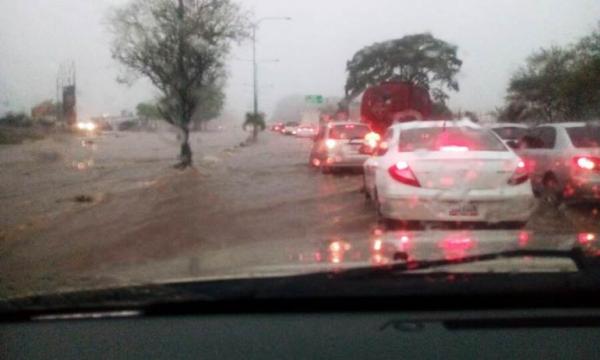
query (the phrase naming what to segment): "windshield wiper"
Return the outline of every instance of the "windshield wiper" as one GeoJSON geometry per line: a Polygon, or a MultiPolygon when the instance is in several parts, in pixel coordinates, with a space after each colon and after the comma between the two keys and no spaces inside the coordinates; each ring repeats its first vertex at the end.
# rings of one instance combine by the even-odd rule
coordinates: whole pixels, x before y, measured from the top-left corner
{"type": "Polygon", "coordinates": [[[568,259],[572,260],[580,271],[587,271],[591,269],[595,269],[599,271],[600,267],[590,265],[599,260],[592,260],[586,256],[582,249],[576,247],[569,250],[555,250],[533,249],[510,250],[469,256],[463,257],[459,259],[443,259],[410,261],[401,261],[407,259],[406,253],[398,253],[393,257],[396,261],[389,265],[384,265],[377,267],[370,267],[350,269],[341,273],[345,275],[364,275],[365,273],[374,274],[382,273],[389,274],[405,273],[419,270],[441,268],[439,267],[457,266],[472,263],[477,263],[486,261],[511,258],[528,257],[561,259],[568,259]]]}

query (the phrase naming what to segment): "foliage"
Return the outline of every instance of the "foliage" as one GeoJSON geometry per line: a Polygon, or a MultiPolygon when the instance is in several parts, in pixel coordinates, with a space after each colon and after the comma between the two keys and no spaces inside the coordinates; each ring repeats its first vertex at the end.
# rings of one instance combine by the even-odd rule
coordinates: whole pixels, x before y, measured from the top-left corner
{"type": "Polygon", "coordinates": [[[346,98],[351,100],[364,91],[367,87],[379,84],[386,81],[404,81],[428,89],[435,102],[445,102],[448,97],[446,90],[459,91],[459,86],[456,77],[463,63],[457,56],[457,47],[435,37],[428,33],[410,35],[397,39],[374,44],[366,47],[357,52],[347,64],[348,77],[345,86],[346,98]]]}
{"type": "Polygon", "coordinates": [[[445,103],[446,102],[433,102],[432,105],[432,116],[435,118],[443,118],[448,119],[452,117],[453,115],[452,111],[451,111],[445,103]]]}
{"type": "Polygon", "coordinates": [[[216,118],[220,115],[224,106],[225,100],[224,85],[225,85],[224,81],[220,80],[203,88],[198,91],[198,105],[192,117],[194,124],[198,126],[216,118]]]}
{"type": "Polygon", "coordinates": [[[17,127],[31,127],[33,123],[30,117],[23,113],[15,113],[9,112],[0,118],[0,125],[6,126],[17,127]]]}
{"type": "Polygon", "coordinates": [[[259,129],[260,131],[264,131],[266,129],[265,114],[263,113],[259,113],[255,114],[251,112],[247,112],[245,117],[245,121],[243,125],[243,129],[245,130],[249,127],[251,127],[259,129]]]}
{"type": "Polygon", "coordinates": [[[507,104],[498,111],[498,116],[501,121],[551,122],[569,120],[586,120],[600,117],[600,26],[592,34],[583,38],[575,44],[564,47],[553,47],[537,51],[528,58],[525,66],[518,70],[511,79],[508,89],[507,104]]]}
{"type": "Polygon", "coordinates": [[[141,102],[143,103],[139,103],[136,107],[136,115],[141,118],[148,119],[160,119],[162,116],[158,108],[157,104],[148,102],[141,102]]]}
{"type": "Polygon", "coordinates": [[[162,93],[162,99],[158,105],[158,109],[166,121],[180,128],[182,133],[181,160],[182,168],[191,164],[191,150],[189,144],[189,125],[195,112],[200,104],[203,89],[213,85],[224,75],[224,60],[230,49],[231,42],[242,40],[246,36],[247,21],[237,5],[229,0],[134,0],[130,3],[115,10],[110,17],[109,28],[114,36],[111,49],[113,58],[125,66],[130,75],[147,77],[162,93]]]}

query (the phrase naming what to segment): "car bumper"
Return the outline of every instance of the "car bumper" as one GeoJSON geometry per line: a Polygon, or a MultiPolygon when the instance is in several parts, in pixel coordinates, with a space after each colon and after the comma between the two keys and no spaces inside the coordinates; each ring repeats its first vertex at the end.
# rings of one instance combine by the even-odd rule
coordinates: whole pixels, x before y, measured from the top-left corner
{"type": "Polygon", "coordinates": [[[564,197],[566,201],[581,201],[600,202],[600,182],[591,182],[587,181],[576,185],[567,185],[564,190],[564,197]]]}
{"type": "Polygon", "coordinates": [[[364,155],[360,154],[361,155],[329,155],[326,159],[326,166],[337,168],[360,168],[362,169],[364,162],[368,159],[368,155],[364,155]]]}
{"type": "Polygon", "coordinates": [[[387,218],[410,221],[448,221],[497,223],[502,222],[527,222],[537,206],[537,202],[532,194],[530,195],[469,197],[452,199],[451,198],[441,199],[414,196],[406,197],[385,197],[379,196],[382,214],[387,218]]]}

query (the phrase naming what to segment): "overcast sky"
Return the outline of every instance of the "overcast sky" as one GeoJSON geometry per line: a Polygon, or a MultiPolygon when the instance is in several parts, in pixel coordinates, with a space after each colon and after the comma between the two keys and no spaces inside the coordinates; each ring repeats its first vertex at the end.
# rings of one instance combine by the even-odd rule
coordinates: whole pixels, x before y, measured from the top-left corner
{"type": "MultiPolygon", "coordinates": [[[[543,46],[567,44],[591,31],[600,19],[600,0],[462,0],[411,0],[245,0],[239,2],[257,18],[268,16],[289,16],[293,21],[269,21],[262,24],[258,33],[258,56],[262,59],[280,59],[279,63],[260,64],[261,107],[269,113],[279,98],[291,94],[321,94],[327,96],[342,96],[345,79],[345,63],[358,50],[373,43],[420,32],[428,32],[459,47],[459,56],[464,62],[459,78],[461,92],[451,94],[450,104],[453,109],[490,110],[502,103],[510,73],[519,67],[531,52],[543,46]]],[[[154,98],[156,92],[147,81],[141,80],[130,88],[115,82],[120,67],[111,59],[109,49],[110,38],[103,23],[107,9],[127,0],[6,0],[0,2],[0,110],[28,110],[32,104],[56,96],[56,72],[63,61],[74,60],[77,68],[79,112],[82,116],[118,112],[122,109],[132,110],[138,102],[154,98]]],[[[230,59],[227,107],[231,113],[239,114],[251,108],[251,64],[243,60],[251,57],[249,43],[234,48],[230,59]]]]}

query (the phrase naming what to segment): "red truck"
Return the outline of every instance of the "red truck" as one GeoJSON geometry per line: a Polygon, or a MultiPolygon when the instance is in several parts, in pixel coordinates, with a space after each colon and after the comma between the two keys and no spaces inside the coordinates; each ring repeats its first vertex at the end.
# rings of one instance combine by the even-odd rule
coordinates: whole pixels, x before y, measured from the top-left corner
{"type": "Polygon", "coordinates": [[[361,121],[370,125],[372,130],[382,135],[389,126],[395,122],[430,119],[432,114],[432,102],[428,90],[405,82],[385,82],[378,85],[367,88],[363,95],[361,105],[361,121]]]}

